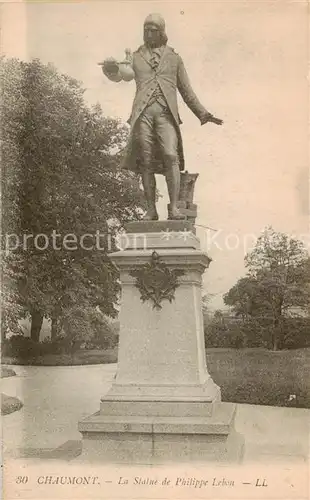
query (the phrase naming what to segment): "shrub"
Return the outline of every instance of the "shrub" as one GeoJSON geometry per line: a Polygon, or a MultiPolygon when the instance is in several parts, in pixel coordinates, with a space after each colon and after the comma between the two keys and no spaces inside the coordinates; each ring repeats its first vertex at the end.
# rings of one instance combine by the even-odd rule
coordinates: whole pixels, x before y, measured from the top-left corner
{"type": "Polygon", "coordinates": [[[226,348],[231,347],[236,348],[240,348],[245,346],[245,338],[243,333],[239,325],[231,325],[227,326],[227,324],[218,322],[215,320],[205,328],[205,339],[206,347],[224,347],[226,348]]]}
{"type": "Polygon", "coordinates": [[[40,353],[40,344],[37,343],[31,340],[31,338],[20,335],[12,335],[11,337],[3,342],[3,352],[2,350],[4,356],[9,356],[18,360],[22,360],[29,359],[37,357],[40,353]]]}
{"type": "Polygon", "coordinates": [[[1,394],[1,413],[2,415],[6,415],[14,412],[20,410],[23,406],[23,404],[18,398],[5,395],[6,394],[1,394]]]}
{"type": "Polygon", "coordinates": [[[265,348],[271,347],[271,337],[270,330],[271,326],[268,322],[264,325],[254,319],[252,319],[241,323],[240,328],[244,338],[244,346],[253,348],[256,347],[267,347],[265,348]]]}
{"type": "Polygon", "coordinates": [[[116,347],[118,343],[119,335],[119,329],[118,324],[114,323],[110,323],[106,318],[102,317],[93,325],[93,336],[90,342],[92,346],[98,349],[107,349],[116,347]]]}
{"type": "Polygon", "coordinates": [[[96,348],[103,349],[114,347],[117,343],[118,340],[116,323],[112,323],[100,310],[93,308],[89,308],[81,309],[75,306],[74,308],[68,309],[61,319],[61,326],[66,338],[67,338],[85,348],[92,349],[96,348]]]}
{"type": "MultiPolygon", "coordinates": [[[[272,350],[272,344],[274,327],[271,318],[252,318],[247,321],[237,321],[231,318],[225,318],[225,321],[219,321],[217,317],[214,317],[211,323],[205,326],[205,337],[206,347],[229,347],[233,348],[252,347],[264,347],[272,350]]],[[[281,329],[283,342],[280,348],[297,348],[310,347],[310,318],[298,317],[283,317],[280,325],[281,329]]]]}
{"type": "Polygon", "coordinates": [[[67,336],[60,335],[52,339],[46,339],[40,343],[40,355],[61,354],[68,354],[76,352],[80,347],[81,341],[74,338],[72,339],[67,336]]]}
{"type": "Polygon", "coordinates": [[[9,377],[16,376],[16,372],[12,369],[5,366],[1,366],[1,378],[5,378],[9,377]]]}
{"type": "Polygon", "coordinates": [[[289,348],[293,348],[310,347],[310,318],[300,317],[285,318],[282,326],[284,338],[284,347],[289,348]]]}

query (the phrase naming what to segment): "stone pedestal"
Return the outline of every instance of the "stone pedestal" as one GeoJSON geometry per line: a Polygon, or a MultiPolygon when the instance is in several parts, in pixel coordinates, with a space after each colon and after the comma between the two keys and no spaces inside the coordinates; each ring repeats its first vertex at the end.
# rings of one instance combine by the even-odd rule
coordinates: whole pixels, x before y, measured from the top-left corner
{"type": "MultiPolygon", "coordinates": [[[[209,375],[206,365],[201,296],[201,281],[204,270],[209,266],[210,260],[200,249],[200,245],[193,226],[187,221],[130,222],[121,243],[123,249],[110,256],[119,268],[122,287],[118,365],[116,376],[109,392],[102,398],[99,412],[80,422],[79,429],[83,437],[83,458],[107,461],[150,464],[158,462],[180,461],[239,460],[243,442],[233,430],[235,405],[221,402],[220,390],[209,375]],[[155,301],[138,287],[137,278],[152,261],[155,254],[161,266],[177,276],[175,289],[163,299],[155,301]]],[[[150,281],[156,290],[156,272],[150,281]]]]}

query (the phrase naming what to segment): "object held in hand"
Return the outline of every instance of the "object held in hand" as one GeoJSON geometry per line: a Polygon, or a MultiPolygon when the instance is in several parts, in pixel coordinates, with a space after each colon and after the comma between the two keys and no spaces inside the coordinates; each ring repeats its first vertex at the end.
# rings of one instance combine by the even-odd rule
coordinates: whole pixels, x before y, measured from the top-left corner
{"type": "Polygon", "coordinates": [[[119,82],[123,79],[119,71],[119,65],[117,61],[114,58],[110,57],[103,61],[104,62],[99,62],[98,65],[100,65],[103,72],[106,77],[110,80],[114,82],[119,82]]]}
{"type": "Polygon", "coordinates": [[[111,74],[112,74],[116,75],[119,71],[119,63],[113,58],[107,58],[106,60],[98,64],[102,66],[103,70],[111,74]]]}
{"type": "Polygon", "coordinates": [[[131,81],[134,77],[134,72],[132,68],[132,55],[130,49],[125,49],[125,59],[122,61],[118,61],[112,57],[107,58],[102,62],[98,63],[102,68],[103,73],[111,80],[115,82],[118,82],[122,80],[127,81],[131,81]]]}
{"type": "Polygon", "coordinates": [[[134,77],[134,72],[132,66],[132,55],[130,49],[126,49],[125,52],[125,59],[121,62],[119,64],[119,71],[124,81],[129,81],[133,79],[134,77]]]}

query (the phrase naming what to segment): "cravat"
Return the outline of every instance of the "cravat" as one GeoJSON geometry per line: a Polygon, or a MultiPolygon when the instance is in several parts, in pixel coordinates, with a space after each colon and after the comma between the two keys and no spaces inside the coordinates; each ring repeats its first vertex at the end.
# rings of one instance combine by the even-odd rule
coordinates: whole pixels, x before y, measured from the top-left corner
{"type": "Polygon", "coordinates": [[[152,49],[151,52],[150,50],[151,54],[150,62],[153,69],[156,70],[159,64],[161,56],[161,52],[160,48],[156,48],[158,49],[152,49]]]}

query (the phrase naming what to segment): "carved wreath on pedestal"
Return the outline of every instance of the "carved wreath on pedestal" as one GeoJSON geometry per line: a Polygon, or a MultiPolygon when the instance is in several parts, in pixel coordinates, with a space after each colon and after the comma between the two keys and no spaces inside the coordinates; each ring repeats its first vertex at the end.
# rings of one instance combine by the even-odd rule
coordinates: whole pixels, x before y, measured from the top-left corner
{"type": "Polygon", "coordinates": [[[140,290],[142,303],[150,299],[153,303],[153,308],[162,309],[161,303],[165,298],[171,303],[174,298],[176,288],[179,286],[178,277],[184,275],[184,270],[171,270],[165,263],[160,260],[160,257],[155,250],[151,257],[151,261],[140,268],[133,269],[130,274],[136,278],[135,286],[140,290]]]}

